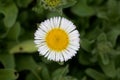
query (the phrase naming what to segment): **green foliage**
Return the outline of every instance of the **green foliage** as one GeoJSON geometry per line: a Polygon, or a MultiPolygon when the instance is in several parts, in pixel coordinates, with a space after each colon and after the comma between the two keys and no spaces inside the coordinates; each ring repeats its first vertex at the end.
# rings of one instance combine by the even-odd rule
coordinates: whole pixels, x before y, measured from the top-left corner
{"type": "Polygon", "coordinates": [[[43,2],[42,4],[42,0],[0,0],[0,80],[120,80],[120,0],[61,0],[62,2],[61,4],[56,7],[51,9],[48,5],[47,8],[43,2]],[[58,63],[51,61],[45,60],[47,59],[42,56],[40,56],[35,44],[34,43],[34,33],[38,26],[36,25],[38,24],[46,19],[55,16],[62,16],[67,18],[71,20],[76,26],[80,34],[80,40],[81,38],[80,45],[81,45],[76,56],[70,60],[66,62],[62,63],[58,63]]]}

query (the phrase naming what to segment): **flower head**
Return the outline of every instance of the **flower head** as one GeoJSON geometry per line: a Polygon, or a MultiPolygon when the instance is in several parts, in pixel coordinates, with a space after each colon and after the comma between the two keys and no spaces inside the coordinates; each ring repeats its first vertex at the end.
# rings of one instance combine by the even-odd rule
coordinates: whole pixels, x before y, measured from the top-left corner
{"type": "Polygon", "coordinates": [[[51,18],[47,20],[46,20],[40,24],[38,29],[36,30],[35,35],[35,41],[34,41],[38,48],[38,50],[40,54],[45,56],[46,58],[47,56],[47,59],[55,61],[59,61],[61,62],[66,61],[74,56],[75,56],[76,53],[80,46],[79,42],[80,42],[79,36],[80,36],[78,31],[76,30],[76,26],[70,21],[64,18],[58,17],[54,17],[52,18],[51,18]]]}
{"type": "Polygon", "coordinates": [[[64,4],[64,1],[62,0],[41,0],[42,4],[44,7],[44,8],[52,10],[54,10],[64,4]]]}

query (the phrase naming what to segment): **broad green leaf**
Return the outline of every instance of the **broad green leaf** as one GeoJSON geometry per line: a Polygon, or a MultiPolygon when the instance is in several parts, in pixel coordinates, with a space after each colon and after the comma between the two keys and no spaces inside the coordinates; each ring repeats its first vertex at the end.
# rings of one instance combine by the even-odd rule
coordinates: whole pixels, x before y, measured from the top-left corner
{"type": "Polygon", "coordinates": [[[15,70],[11,69],[0,69],[0,80],[16,80],[16,78],[17,78],[15,74],[15,70]]]}
{"type": "Polygon", "coordinates": [[[100,11],[97,11],[97,17],[102,19],[109,20],[108,16],[107,16],[106,12],[102,11],[98,10],[100,11]]]}
{"type": "Polygon", "coordinates": [[[31,71],[38,80],[41,80],[38,74],[38,71],[42,70],[41,69],[41,67],[37,65],[37,64],[33,58],[32,55],[24,54],[20,55],[17,56],[17,54],[15,58],[16,63],[16,67],[18,71],[28,70],[31,71]]]}
{"type": "Polygon", "coordinates": [[[79,53],[78,60],[80,64],[84,65],[88,65],[92,62],[90,62],[91,55],[88,53],[82,52],[84,51],[79,51],[79,53]]]}
{"type": "Polygon", "coordinates": [[[116,71],[115,64],[113,60],[112,60],[108,63],[110,64],[106,64],[100,63],[100,66],[104,72],[108,77],[115,78],[116,76],[116,71]]]}
{"type": "Polygon", "coordinates": [[[75,14],[81,17],[81,16],[84,17],[88,17],[94,15],[95,13],[94,9],[92,7],[85,5],[81,4],[83,3],[78,2],[76,5],[71,8],[71,11],[75,14]]]}
{"type": "Polygon", "coordinates": [[[117,70],[117,76],[118,80],[120,79],[120,66],[117,70]]]}
{"type": "Polygon", "coordinates": [[[29,6],[29,4],[33,1],[31,0],[16,0],[18,6],[21,7],[25,8],[29,6]]]}
{"type": "Polygon", "coordinates": [[[109,56],[112,50],[112,46],[111,43],[107,42],[98,42],[97,45],[97,52],[99,55],[103,63],[104,64],[108,64],[109,62],[109,58],[110,60],[109,56]]]}
{"type": "Polygon", "coordinates": [[[27,70],[34,71],[38,69],[39,69],[39,67],[36,63],[31,55],[27,54],[23,54],[15,57],[16,65],[17,70],[22,71],[23,70],[27,70]]]}
{"type": "Polygon", "coordinates": [[[98,34],[99,36],[102,30],[97,26],[89,32],[87,33],[85,37],[87,38],[85,39],[92,40],[96,40],[96,37],[98,37],[98,34]]]}
{"type": "Polygon", "coordinates": [[[10,28],[9,32],[7,34],[7,38],[13,40],[17,40],[20,34],[20,24],[21,23],[17,22],[12,26],[14,27],[10,28]]]}
{"type": "Polygon", "coordinates": [[[10,49],[10,53],[14,54],[15,53],[26,53],[24,52],[29,53],[31,53],[37,51],[37,49],[35,45],[33,40],[27,40],[29,41],[25,41],[21,43],[20,43],[12,48],[10,49]]]}
{"type": "Polygon", "coordinates": [[[52,80],[62,80],[62,79],[68,72],[68,66],[61,68],[59,68],[53,72],[52,76],[52,80]]]}
{"type": "Polygon", "coordinates": [[[97,71],[93,69],[88,68],[85,72],[86,72],[86,74],[95,80],[107,80],[107,78],[104,74],[97,71]]]}
{"type": "Polygon", "coordinates": [[[76,4],[75,3],[78,1],[74,0],[64,0],[65,5],[61,6],[64,8],[67,8],[72,6],[76,4]]]}
{"type": "Polygon", "coordinates": [[[90,52],[92,49],[92,45],[93,41],[89,41],[88,39],[81,39],[81,43],[80,41],[81,45],[81,49],[82,47],[85,51],[90,52]]]}
{"type": "Polygon", "coordinates": [[[103,33],[99,34],[99,36],[97,37],[97,41],[100,42],[106,42],[107,41],[107,37],[105,33],[103,33]]]}
{"type": "Polygon", "coordinates": [[[41,72],[40,73],[43,80],[50,80],[50,77],[49,72],[47,66],[48,65],[40,64],[41,68],[41,72]]]}
{"type": "MultiPolygon", "coordinates": [[[[66,76],[64,77],[63,77],[59,80],[77,80],[77,79],[71,76],[66,76]]],[[[57,80],[57,79],[56,78],[56,80],[57,80]]]]}
{"type": "Polygon", "coordinates": [[[40,75],[38,79],[33,73],[29,73],[26,78],[25,80],[43,80],[41,79],[40,79],[40,75]]]}
{"type": "Polygon", "coordinates": [[[50,18],[56,16],[60,16],[62,15],[58,12],[51,12],[47,14],[47,18],[50,18]]]}
{"type": "Polygon", "coordinates": [[[112,43],[112,44],[114,47],[117,42],[116,41],[118,37],[120,34],[120,29],[114,28],[108,32],[107,35],[108,40],[112,43]]]}
{"type": "MultiPolygon", "coordinates": [[[[2,62],[2,64],[3,64],[5,68],[9,68],[12,69],[10,68],[14,69],[15,68],[14,55],[6,53],[0,53],[0,62],[2,62]]],[[[0,78],[0,80],[1,80],[1,79],[0,78]]]]}
{"type": "Polygon", "coordinates": [[[14,3],[10,3],[10,4],[2,6],[0,6],[0,13],[3,13],[5,17],[4,19],[4,23],[7,28],[9,28],[13,26],[15,24],[18,13],[18,11],[17,7],[14,3]]]}

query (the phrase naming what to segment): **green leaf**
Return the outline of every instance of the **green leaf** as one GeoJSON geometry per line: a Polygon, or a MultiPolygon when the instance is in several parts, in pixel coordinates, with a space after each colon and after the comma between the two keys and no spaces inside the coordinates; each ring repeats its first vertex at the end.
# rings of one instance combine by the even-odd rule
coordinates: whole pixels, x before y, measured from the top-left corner
{"type": "Polygon", "coordinates": [[[76,5],[71,8],[71,11],[75,14],[81,17],[81,16],[84,17],[88,17],[94,15],[95,13],[94,9],[92,7],[85,5],[81,4],[83,3],[78,2],[76,5]]]}
{"type": "Polygon", "coordinates": [[[118,80],[120,79],[120,75],[119,77],[120,73],[120,66],[117,70],[117,76],[118,80]]]}
{"type": "Polygon", "coordinates": [[[4,19],[4,23],[7,28],[9,28],[13,26],[15,24],[18,13],[18,11],[17,7],[14,3],[10,3],[10,4],[4,6],[0,6],[0,13],[3,13],[5,17],[4,19]]]}
{"type": "Polygon", "coordinates": [[[15,76],[15,70],[11,69],[0,69],[0,80],[14,80],[18,77],[15,76]]]}
{"type": "Polygon", "coordinates": [[[25,8],[29,6],[29,4],[33,1],[31,0],[16,0],[18,6],[21,7],[25,8]]]}
{"type": "Polygon", "coordinates": [[[52,75],[52,77],[53,79],[51,80],[63,80],[63,78],[68,72],[68,66],[65,67],[61,68],[60,68],[54,71],[52,75]]]}
{"type": "Polygon", "coordinates": [[[103,74],[93,69],[88,68],[85,72],[86,72],[87,75],[91,77],[95,80],[107,80],[107,77],[103,74]]]}
{"type": "Polygon", "coordinates": [[[61,6],[64,8],[67,8],[72,6],[76,4],[75,3],[78,1],[74,0],[64,0],[65,5],[61,6]]]}
{"type": "Polygon", "coordinates": [[[105,33],[103,33],[99,34],[99,36],[97,37],[97,41],[100,42],[106,42],[107,41],[107,37],[105,33]]]}
{"type": "Polygon", "coordinates": [[[81,49],[82,47],[85,51],[90,52],[92,49],[92,45],[93,41],[89,41],[88,39],[81,39],[81,43],[80,41],[81,45],[81,49]]]}
{"type": "Polygon", "coordinates": [[[99,55],[103,63],[104,64],[108,64],[110,59],[110,56],[109,56],[112,50],[112,46],[111,43],[107,42],[98,42],[97,45],[97,53],[99,53],[99,55]]]}
{"type": "Polygon", "coordinates": [[[101,30],[97,25],[96,27],[89,32],[87,33],[85,37],[87,38],[85,39],[92,40],[96,40],[96,36],[97,38],[99,34],[100,36],[101,30]]]}
{"type": "Polygon", "coordinates": [[[108,32],[107,35],[108,40],[112,43],[112,44],[114,47],[117,42],[116,41],[118,37],[120,34],[120,29],[114,28],[108,32]]]}
{"type": "Polygon", "coordinates": [[[29,73],[26,78],[25,80],[43,80],[39,78],[39,79],[35,77],[36,76],[32,73],[29,73]]]}
{"type": "Polygon", "coordinates": [[[71,76],[66,76],[61,79],[59,80],[77,80],[77,79],[71,76]]]}
{"type": "Polygon", "coordinates": [[[108,63],[110,64],[106,64],[100,63],[100,66],[104,72],[108,77],[115,78],[116,76],[116,71],[115,64],[113,60],[112,60],[108,63]]]}
{"type": "Polygon", "coordinates": [[[42,70],[40,69],[42,68],[38,66],[32,56],[32,55],[25,54],[27,55],[23,54],[22,55],[16,56],[15,59],[16,63],[16,67],[18,71],[28,70],[32,72],[37,79],[37,80],[41,80],[38,74],[38,71],[42,70]]]}
{"type": "Polygon", "coordinates": [[[79,53],[78,60],[80,64],[84,65],[88,65],[92,62],[90,62],[91,55],[88,53],[82,52],[84,51],[79,51],[79,53]]]}
{"type": "Polygon", "coordinates": [[[50,80],[50,77],[48,69],[46,65],[42,64],[40,64],[41,68],[41,72],[40,73],[42,77],[43,80],[50,80]]]}
{"type": "Polygon", "coordinates": [[[14,27],[10,28],[9,32],[7,34],[7,38],[13,40],[17,40],[20,34],[20,24],[21,23],[17,22],[12,26],[14,27]]]}
{"type": "Polygon", "coordinates": [[[14,55],[5,53],[0,53],[0,62],[2,62],[2,64],[3,64],[5,68],[9,68],[12,69],[10,68],[14,69],[15,68],[14,55]]]}
{"type": "Polygon", "coordinates": [[[36,63],[31,55],[25,54],[21,54],[23,55],[16,56],[15,59],[16,63],[15,61],[16,65],[16,67],[18,71],[27,70],[34,71],[38,69],[39,69],[39,67],[36,63]]]}
{"type": "Polygon", "coordinates": [[[31,53],[37,51],[37,49],[35,45],[33,40],[27,40],[29,41],[25,41],[21,43],[20,43],[12,48],[10,49],[10,53],[14,54],[15,53],[26,53],[24,52],[29,53],[31,53]]]}
{"type": "Polygon", "coordinates": [[[98,10],[100,11],[97,11],[97,17],[102,19],[109,20],[108,16],[107,16],[106,12],[102,11],[98,10]]]}
{"type": "Polygon", "coordinates": [[[56,16],[60,16],[62,15],[58,12],[50,12],[47,14],[47,18],[50,18],[56,16]]]}

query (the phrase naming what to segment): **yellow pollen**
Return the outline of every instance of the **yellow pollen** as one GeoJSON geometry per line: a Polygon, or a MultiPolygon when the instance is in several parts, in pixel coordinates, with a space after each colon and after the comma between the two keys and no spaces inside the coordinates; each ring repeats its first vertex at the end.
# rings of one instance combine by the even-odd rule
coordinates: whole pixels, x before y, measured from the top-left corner
{"type": "Polygon", "coordinates": [[[67,45],[68,46],[69,41],[68,34],[63,30],[59,28],[56,28],[51,30],[47,33],[46,38],[46,42],[49,48],[53,50],[58,52],[63,50],[66,49],[67,45]]]}
{"type": "Polygon", "coordinates": [[[60,4],[60,0],[45,0],[45,1],[47,4],[48,5],[52,7],[55,7],[59,5],[60,4]]]}

